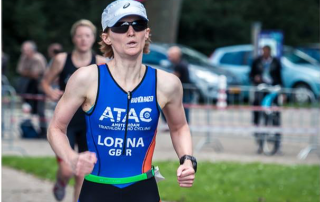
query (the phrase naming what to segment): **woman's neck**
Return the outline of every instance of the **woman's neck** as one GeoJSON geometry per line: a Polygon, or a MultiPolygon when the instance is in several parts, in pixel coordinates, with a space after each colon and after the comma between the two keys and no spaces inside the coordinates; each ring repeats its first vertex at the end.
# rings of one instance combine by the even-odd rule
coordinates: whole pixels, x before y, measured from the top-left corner
{"type": "Polygon", "coordinates": [[[111,60],[108,64],[112,75],[117,82],[124,90],[129,91],[133,90],[140,82],[142,79],[146,70],[146,68],[142,63],[142,55],[140,59],[139,58],[131,59],[126,59],[118,57],[115,56],[113,60],[111,60]]]}

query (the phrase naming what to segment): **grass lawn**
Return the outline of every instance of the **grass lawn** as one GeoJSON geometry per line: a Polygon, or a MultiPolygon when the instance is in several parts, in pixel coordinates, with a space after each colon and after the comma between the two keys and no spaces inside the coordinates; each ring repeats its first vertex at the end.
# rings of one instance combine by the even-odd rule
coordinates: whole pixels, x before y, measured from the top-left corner
{"type": "MultiPolygon", "coordinates": [[[[319,202],[320,194],[320,165],[291,165],[293,166],[255,163],[231,163],[221,162],[217,163],[203,162],[199,162],[195,183],[193,188],[187,189],[179,188],[176,179],[176,170],[178,166],[178,162],[171,162],[154,162],[154,164],[159,166],[162,174],[167,179],[158,184],[162,200],[168,201],[187,202],[319,202]]],[[[28,157],[2,156],[2,163],[3,165],[15,168],[35,175],[39,177],[53,181],[55,178],[55,174],[57,167],[56,159],[52,157],[28,157]]]]}

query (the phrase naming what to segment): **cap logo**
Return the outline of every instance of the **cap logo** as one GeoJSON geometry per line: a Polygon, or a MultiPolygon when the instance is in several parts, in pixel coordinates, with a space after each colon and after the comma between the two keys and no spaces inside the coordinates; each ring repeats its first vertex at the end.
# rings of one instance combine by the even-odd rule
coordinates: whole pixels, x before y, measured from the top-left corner
{"type": "Polygon", "coordinates": [[[124,5],[123,8],[124,9],[125,9],[130,6],[130,3],[128,3],[124,5]]]}

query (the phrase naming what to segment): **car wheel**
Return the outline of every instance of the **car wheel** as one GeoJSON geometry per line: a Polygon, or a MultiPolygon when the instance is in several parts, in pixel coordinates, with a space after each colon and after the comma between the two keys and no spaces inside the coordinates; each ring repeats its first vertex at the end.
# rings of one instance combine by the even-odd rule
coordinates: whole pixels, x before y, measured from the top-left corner
{"type": "Polygon", "coordinates": [[[311,102],[314,97],[313,93],[309,86],[306,84],[297,84],[294,88],[293,95],[294,101],[300,104],[309,103],[311,102]]]}

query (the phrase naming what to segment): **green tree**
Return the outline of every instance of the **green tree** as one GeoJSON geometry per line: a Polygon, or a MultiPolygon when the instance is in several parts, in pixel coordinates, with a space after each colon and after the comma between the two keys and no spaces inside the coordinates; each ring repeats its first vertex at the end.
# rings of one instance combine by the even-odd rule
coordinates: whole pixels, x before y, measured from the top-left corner
{"type": "Polygon", "coordinates": [[[203,0],[200,2],[189,0],[184,0],[182,8],[180,25],[179,29],[178,42],[184,44],[191,46],[209,55],[216,47],[238,44],[251,43],[251,24],[259,20],[262,24],[262,29],[275,30],[283,30],[285,43],[289,45],[302,45],[300,44],[319,42],[319,0],[313,0],[300,1],[296,0],[284,0],[278,1],[260,0],[256,1],[250,0],[230,0],[226,1],[220,0],[203,0]]]}
{"type": "Polygon", "coordinates": [[[182,0],[168,0],[160,1],[154,0],[146,1],[145,5],[150,23],[149,24],[152,31],[152,40],[157,42],[174,43],[176,42],[180,13],[182,0]]]}
{"type": "MultiPolygon", "coordinates": [[[[206,54],[210,54],[216,48],[222,46],[247,43],[251,43],[251,24],[259,20],[262,24],[262,29],[283,30],[285,43],[289,45],[298,45],[315,42],[319,42],[319,0],[284,0],[278,1],[260,0],[256,1],[250,0],[204,0],[200,1],[188,0],[146,0],[144,3],[147,9],[153,36],[153,41],[168,42],[176,42],[188,45],[206,54]]],[[[99,0],[57,0],[53,1],[33,0],[4,0],[2,4],[2,50],[10,56],[10,65],[11,76],[15,75],[16,64],[20,54],[20,44],[26,40],[33,40],[37,43],[39,51],[46,55],[48,45],[54,42],[60,42],[66,51],[71,51],[73,47],[70,35],[70,29],[73,23],[80,19],[89,19],[98,27],[98,42],[101,31],[101,14],[103,10],[112,0],[103,1],[99,0]]],[[[97,42],[94,46],[94,50],[99,53],[97,42]]]]}

